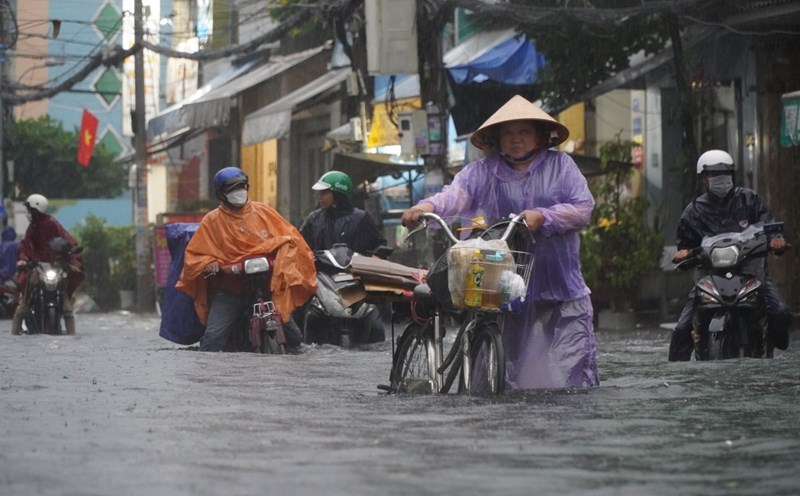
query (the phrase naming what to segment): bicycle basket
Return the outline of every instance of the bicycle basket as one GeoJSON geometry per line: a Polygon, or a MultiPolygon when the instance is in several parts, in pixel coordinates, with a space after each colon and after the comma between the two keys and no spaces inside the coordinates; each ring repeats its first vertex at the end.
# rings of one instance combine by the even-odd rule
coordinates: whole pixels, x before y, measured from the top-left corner
{"type": "Polygon", "coordinates": [[[473,239],[464,241],[452,246],[448,252],[448,283],[453,306],[459,308],[477,308],[482,310],[499,311],[501,306],[525,295],[530,277],[534,258],[532,254],[522,251],[510,250],[505,242],[500,240],[491,240],[473,239]]]}

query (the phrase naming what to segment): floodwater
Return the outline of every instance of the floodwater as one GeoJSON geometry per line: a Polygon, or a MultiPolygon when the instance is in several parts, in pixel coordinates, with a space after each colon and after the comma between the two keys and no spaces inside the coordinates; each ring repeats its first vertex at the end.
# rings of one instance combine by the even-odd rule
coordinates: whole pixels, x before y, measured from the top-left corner
{"type": "Polygon", "coordinates": [[[329,346],[308,347],[299,355],[210,354],[190,351],[159,338],[157,317],[116,314],[78,314],[78,336],[10,336],[10,321],[0,321],[0,495],[409,495],[497,494],[520,495],[792,495],[800,493],[800,341],[771,361],[746,359],[715,363],[666,363],[668,331],[652,329],[597,333],[602,386],[596,389],[513,392],[496,399],[456,396],[385,395],[375,387],[387,381],[391,357],[390,342],[351,352],[329,346]]]}

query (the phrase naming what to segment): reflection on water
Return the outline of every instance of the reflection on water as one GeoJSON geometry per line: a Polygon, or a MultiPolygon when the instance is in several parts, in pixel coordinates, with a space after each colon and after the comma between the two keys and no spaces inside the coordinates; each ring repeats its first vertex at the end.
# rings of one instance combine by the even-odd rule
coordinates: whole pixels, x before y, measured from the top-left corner
{"type": "Polygon", "coordinates": [[[638,331],[597,335],[601,387],[588,390],[512,391],[499,398],[450,395],[385,395],[375,387],[387,383],[392,351],[389,341],[353,351],[330,346],[306,346],[299,355],[266,356],[185,351],[157,337],[157,320],[116,315],[80,316],[78,337],[0,337],[5,413],[10,422],[0,446],[7,467],[1,480],[41,494],[78,493],[85,482],[73,474],[113,474],[92,479],[93,493],[152,494],[442,494],[710,495],[797,494],[800,482],[800,341],[772,360],[743,359],[716,363],[666,363],[668,331],[638,331]],[[30,440],[39,437],[57,441],[55,449],[30,455],[30,440]],[[46,467],[57,484],[32,483],[36,467],[46,467]],[[40,424],[33,430],[21,418],[35,415],[40,424]],[[57,377],[32,364],[45,360],[57,377]],[[133,461],[141,470],[123,470],[133,461]],[[148,473],[150,483],[135,474],[148,473]]]}

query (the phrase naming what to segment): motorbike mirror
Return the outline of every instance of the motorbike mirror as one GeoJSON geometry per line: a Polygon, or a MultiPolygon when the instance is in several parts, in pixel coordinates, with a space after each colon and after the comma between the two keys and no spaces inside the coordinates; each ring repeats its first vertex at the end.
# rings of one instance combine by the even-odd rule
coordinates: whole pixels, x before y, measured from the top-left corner
{"type": "Polygon", "coordinates": [[[784,230],[784,222],[781,221],[777,222],[773,222],[764,224],[764,233],[768,236],[772,236],[776,235],[783,234],[784,230]]]}
{"type": "Polygon", "coordinates": [[[62,237],[55,237],[49,241],[49,245],[52,250],[57,254],[66,255],[72,252],[73,247],[68,240],[62,237]]]}
{"type": "Polygon", "coordinates": [[[393,248],[383,245],[381,246],[380,246],[374,250],[374,255],[379,258],[384,259],[388,258],[393,252],[393,248]]]}

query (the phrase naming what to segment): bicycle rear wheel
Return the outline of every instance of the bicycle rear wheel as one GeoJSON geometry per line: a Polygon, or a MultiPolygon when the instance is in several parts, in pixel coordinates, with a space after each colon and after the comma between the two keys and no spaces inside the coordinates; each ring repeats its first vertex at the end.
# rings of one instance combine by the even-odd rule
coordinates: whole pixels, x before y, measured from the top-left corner
{"type": "Polygon", "coordinates": [[[429,393],[434,392],[436,381],[434,351],[434,345],[431,327],[412,323],[406,329],[401,336],[399,345],[393,363],[391,377],[391,390],[395,392],[416,393],[429,393]]]}
{"type": "Polygon", "coordinates": [[[502,394],[505,390],[505,359],[501,333],[497,325],[487,325],[479,326],[474,332],[470,352],[471,363],[469,369],[468,394],[493,395],[502,394]]]}

